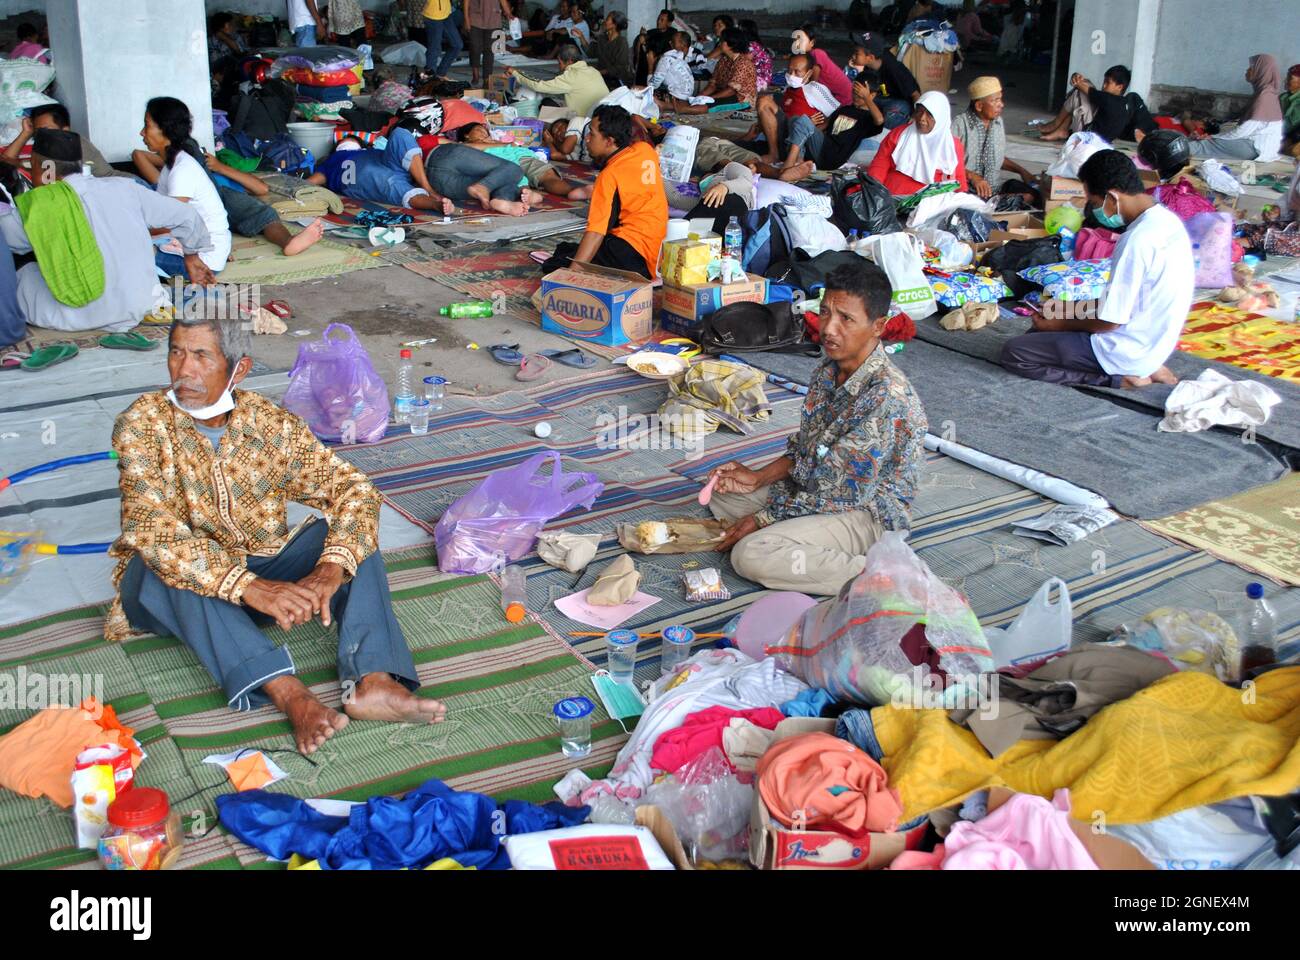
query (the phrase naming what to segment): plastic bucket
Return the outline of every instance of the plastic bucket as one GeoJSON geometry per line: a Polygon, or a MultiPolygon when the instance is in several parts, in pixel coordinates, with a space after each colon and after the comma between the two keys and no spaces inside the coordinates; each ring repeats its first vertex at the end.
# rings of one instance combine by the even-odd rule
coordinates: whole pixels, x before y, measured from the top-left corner
{"type": "Polygon", "coordinates": [[[289,134],[295,143],[311,152],[316,161],[320,161],[329,155],[334,149],[334,131],[336,127],[334,123],[314,121],[304,121],[300,122],[291,122],[287,124],[289,134]]]}
{"type": "Polygon", "coordinates": [[[540,110],[542,99],[541,97],[516,100],[512,105],[516,111],[517,116],[521,118],[537,118],[540,110]]]}

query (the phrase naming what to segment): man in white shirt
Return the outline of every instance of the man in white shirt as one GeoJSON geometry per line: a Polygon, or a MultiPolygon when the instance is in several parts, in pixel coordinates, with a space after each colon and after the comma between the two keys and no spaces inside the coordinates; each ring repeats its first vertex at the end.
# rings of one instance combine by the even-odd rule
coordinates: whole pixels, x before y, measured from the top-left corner
{"type": "MultiPolygon", "coordinates": [[[[216,278],[198,254],[212,245],[198,208],[148,189],[125,178],[93,177],[83,175],[79,138],[73,132],[42,130],[36,135],[31,163],[38,186],[63,181],[76,194],[103,262],[104,285],[103,294],[81,306],[69,306],[56,298],[41,271],[42,250],[36,249],[37,261],[23,266],[17,273],[17,299],[30,325],[66,331],[104,328],[113,333],[135,327],[165,296],[155,269],[155,250],[149,229],[164,228],[180,243],[188,276],[193,282],[209,286],[216,278]]],[[[0,202],[0,228],[12,252],[25,253],[34,250],[18,209],[0,202]]]]}
{"type": "Polygon", "coordinates": [[[1034,331],[1005,342],[999,362],[1009,371],[1025,377],[1054,383],[1131,388],[1178,382],[1164,364],[1175,348],[1191,304],[1195,283],[1195,268],[1190,239],[1179,218],[1147,195],[1133,162],[1119,151],[1105,150],[1092,155],[1079,172],[1095,217],[1105,228],[1126,229],[1113,253],[1109,283],[1095,311],[1089,303],[1045,302],[1044,311],[1033,316],[1034,331]]]}
{"type": "Polygon", "coordinates": [[[317,0],[287,0],[287,15],[290,31],[293,35],[295,47],[315,46],[327,33],[325,22],[319,11],[317,0]]]}
{"type": "Polygon", "coordinates": [[[673,99],[687,101],[695,94],[696,84],[686,57],[691,43],[687,35],[679,31],[673,35],[671,47],[661,53],[658,49],[651,48],[646,52],[651,72],[646,85],[657,93],[662,88],[666,88],[669,100],[660,102],[661,107],[671,104],[673,99]]]}

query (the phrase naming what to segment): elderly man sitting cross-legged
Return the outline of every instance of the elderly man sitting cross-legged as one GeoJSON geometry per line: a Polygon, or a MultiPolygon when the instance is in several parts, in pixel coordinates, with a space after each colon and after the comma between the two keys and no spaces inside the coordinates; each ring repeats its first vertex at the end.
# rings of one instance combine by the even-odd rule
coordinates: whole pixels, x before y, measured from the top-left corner
{"type": "Polygon", "coordinates": [[[820,335],[826,359],[813,375],[797,433],[790,438],[785,455],[755,471],[733,462],[714,470],[717,480],[710,507],[716,518],[734,521],[719,549],[732,551],[732,566],[741,575],[771,589],[831,596],[865,569],[865,552],[887,530],[908,530],[927,425],[925,413],[910,383],[887,357],[879,340],[886,324],[893,290],[880,267],[866,261],[836,268],[827,276],[820,320],[820,335]]]}
{"type": "Polygon", "coordinates": [[[380,496],[364,474],[322,446],[303,421],[257,393],[232,389],[250,372],[250,334],[239,320],[176,321],[169,340],[168,372],[172,390],[143,394],[117,419],[112,439],[120,467],[122,533],[109,552],[119,560],[114,576],[119,591],[105,629],[108,640],[120,639],[134,630],[181,638],[220,684],[232,710],[249,710],[270,702],[290,718],[299,750],[311,754],[352,719],[428,723],[444,719],[444,705],[413,693],[419,685],[413,660],[391,606],[384,565],[377,549],[380,496]],[[274,622],[287,631],[318,616],[325,627],[338,624],[338,674],[343,686],[343,714],[324,705],[296,676],[289,650],[272,642],[258,627],[274,622]],[[291,533],[286,523],[286,502],[302,503],[323,512],[291,533]]]}

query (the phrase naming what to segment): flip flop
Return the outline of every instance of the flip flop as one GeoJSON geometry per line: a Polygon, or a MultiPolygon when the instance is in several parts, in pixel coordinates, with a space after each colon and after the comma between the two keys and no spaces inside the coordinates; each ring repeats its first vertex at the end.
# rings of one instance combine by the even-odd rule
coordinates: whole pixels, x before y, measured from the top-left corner
{"type": "Polygon", "coordinates": [[[293,317],[293,312],[290,306],[284,300],[273,299],[262,305],[264,310],[266,309],[280,319],[287,320],[293,317]]]}
{"type": "Polygon", "coordinates": [[[10,370],[20,368],[22,362],[30,356],[30,353],[19,351],[14,351],[4,355],[0,360],[0,370],[10,370]]]}
{"type": "Polygon", "coordinates": [[[552,365],[550,359],[540,354],[531,354],[523,359],[520,369],[516,374],[516,379],[520,381],[531,381],[540,378],[552,365]]]}
{"type": "Polygon", "coordinates": [[[168,325],[172,324],[176,317],[175,309],[169,305],[162,305],[155,308],[145,315],[141,323],[148,325],[168,325]]]}
{"type": "Polygon", "coordinates": [[[39,371],[70,359],[80,353],[76,344],[64,343],[42,346],[34,351],[31,356],[21,363],[21,369],[28,371],[39,371]]]}
{"type": "Polygon", "coordinates": [[[539,355],[567,366],[583,369],[588,369],[597,365],[598,361],[594,358],[586,355],[578,348],[572,348],[567,350],[549,349],[539,351],[539,355]]]}
{"type": "Polygon", "coordinates": [[[545,252],[547,251],[537,250],[529,253],[530,258],[539,264],[543,265],[551,259],[552,254],[545,252]]]}
{"type": "Polygon", "coordinates": [[[520,366],[524,363],[524,355],[518,351],[519,345],[496,344],[486,348],[495,360],[505,365],[520,366]]]}
{"type": "Polygon", "coordinates": [[[98,343],[101,347],[112,349],[123,349],[139,351],[145,351],[156,349],[159,345],[159,341],[151,340],[138,333],[128,332],[108,335],[99,338],[98,343]]]}

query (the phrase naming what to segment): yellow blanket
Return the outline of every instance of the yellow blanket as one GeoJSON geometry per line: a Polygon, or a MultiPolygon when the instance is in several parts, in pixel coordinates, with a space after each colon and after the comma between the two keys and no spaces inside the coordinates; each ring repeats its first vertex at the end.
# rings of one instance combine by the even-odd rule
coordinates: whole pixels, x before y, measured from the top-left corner
{"type": "Polygon", "coordinates": [[[1179,673],[1166,677],[1128,699],[1109,706],[1064,740],[1023,740],[994,760],[969,731],[951,722],[944,711],[886,707],[873,709],[871,716],[891,786],[900,790],[906,820],[959,802],[975,791],[999,785],[1049,798],[1056,788],[1069,787],[1075,818],[1116,824],[1145,822],[1189,808],[1247,795],[1284,796],[1300,786],[1300,666],[1264,673],[1251,691],[1233,689],[1204,673],[1179,673]]]}

